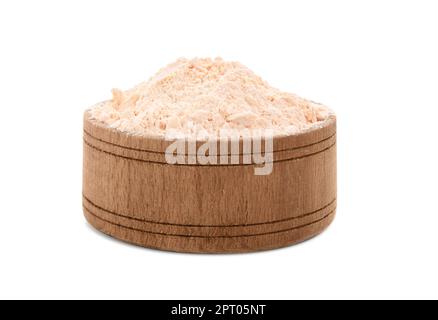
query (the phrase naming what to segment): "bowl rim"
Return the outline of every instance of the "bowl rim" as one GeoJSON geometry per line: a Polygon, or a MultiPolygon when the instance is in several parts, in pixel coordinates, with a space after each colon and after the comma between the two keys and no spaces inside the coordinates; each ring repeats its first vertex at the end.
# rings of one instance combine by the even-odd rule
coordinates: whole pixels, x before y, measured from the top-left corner
{"type": "MultiPolygon", "coordinates": [[[[105,142],[123,148],[132,149],[145,152],[160,153],[165,153],[166,148],[176,140],[168,140],[161,136],[156,136],[136,135],[128,132],[124,132],[110,127],[101,121],[91,118],[91,108],[84,111],[84,134],[100,141],[105,142]]],[[[311,127],[294,134],[288,135],[273,135],[273,149],[275,152],[292,150],[298,148],[302,148],[320,143],[336,136],[336,126],[337,118],[334,113],[330,113],[327,119],[318,123],[311,127]]],[[[204,144],[206,140],[196,140],[197,147],[204,144]]],[[[244,143],[245,138],[239,138],[239,146],[244,143]]],[[[220,139],[211,141],[220,143],[220,139]]],[[[262,143],[265,139],[262,136],[262,143]]]]}

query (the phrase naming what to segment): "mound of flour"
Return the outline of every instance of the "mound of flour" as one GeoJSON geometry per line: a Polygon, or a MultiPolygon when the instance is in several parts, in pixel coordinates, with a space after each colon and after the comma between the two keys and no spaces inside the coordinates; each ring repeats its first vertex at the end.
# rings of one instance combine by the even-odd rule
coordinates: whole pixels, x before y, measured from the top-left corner
{"type": "Polygon", "coordinates": [[[112,89],[113,99],[97,105],[90,110],[92,118],[120,131],[135,135],[164,137],[169,131],[188,137],[203,135],[216,138],[221,131],[243,132],[254,129],[271,129],[275,135],[290,135],[317,126],[329,116],[331,112],[327,107],[304,99],[290,93],[283,92],[270,86],[245,66],[237,62],[227,62],[219,58],[213,59],[180,59],[162,69],[148,81],[144,82],[129,90],[124,91],[117,89],[112,89]]]}

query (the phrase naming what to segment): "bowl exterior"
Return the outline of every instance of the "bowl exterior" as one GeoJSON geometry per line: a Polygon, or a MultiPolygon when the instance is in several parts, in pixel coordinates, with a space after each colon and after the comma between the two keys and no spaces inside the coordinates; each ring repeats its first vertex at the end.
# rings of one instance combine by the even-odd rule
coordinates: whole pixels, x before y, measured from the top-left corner
{"type": "Polygon", "coordinates": [[[304,241],[322,232],[333,220],[336,210],[336,117],[332,117],[322,126],[299,135],[273,139],[273,171],[270,175],[258,176],[254,174],[255,164],[191,164],[167,164],[164,151],[172,143],[163,139],[131,136],[109,128],[91,119],[87,111],[84,117],[83,209],[86,219],[97,229],[111,236],[137,245],[169,251],[201,253],[225,253],[258,251],[282,247],[304,241]]]}

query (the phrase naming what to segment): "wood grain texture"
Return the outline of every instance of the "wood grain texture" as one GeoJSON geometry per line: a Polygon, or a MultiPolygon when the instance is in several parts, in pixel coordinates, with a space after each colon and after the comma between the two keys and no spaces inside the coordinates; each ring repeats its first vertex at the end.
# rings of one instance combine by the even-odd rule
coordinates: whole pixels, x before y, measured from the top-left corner
{"type": "Polygon", "coordinates": [[[85,112],[84,119],[83,207],[86,219],[97,229],[116,238],[141,246],[179,252],[213,253],[246,252],[278,248],[306,240],[322,232],[333,220],[336,210],[336,120],[334,115],[320,128],[297,135],[274,139],[274,162],[272,175],[254,176],[254,164],[228,165],[170,165],[166,163],[164,153],[170,142],[162,140],[131,136],[106,127],[90,119],[89,113],[85,112]]]}

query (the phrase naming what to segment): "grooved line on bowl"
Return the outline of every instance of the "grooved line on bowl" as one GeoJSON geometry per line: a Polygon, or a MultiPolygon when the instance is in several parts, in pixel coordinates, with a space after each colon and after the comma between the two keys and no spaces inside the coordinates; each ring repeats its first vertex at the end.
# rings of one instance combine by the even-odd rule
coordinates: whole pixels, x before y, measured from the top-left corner
{"type": "Polygon", "coordinates": [[[316,224],[325,220],[335,213],[336,208],[329,213],[323,217],[319,219],[306,224],[287,229],[278,230],[278,231],[269,232],[253,234],[247,234],[232,236],[201,236],[197,235],[177,234],[172,234],[157,232],[149,231],[131,227],[115,223],[100,217],[88,209],[84,207],[84,211],[95,218],[111,225],[130,230],[145,233],[156,235],[168,236],[173,237],[196,238],[212,239],[217,238],[225,239],[236,238],[250,237],[263,236],[281,233],[297,230],[316,224]]]}
{"type": "MultiPolygon", "coordinates": [[[[225,228],[234,227],[247,227],[265,225],[280,223],[284,222],[291,221],[303,218],[313,215],[329,207],[336,202],[336,198],[326,205],[316,210],[294,217],[271,221],[266,222],[246,224],[224,225],[200,225],[182,224],[159,222],[148,220],[132,217],[115,212],[108,210],[97,205],[89,199],[83,194],[83,198],[90,204],[94,207],[109,214],[119,217],[141,222],[152,224],[170,226],[183,227],[214,228],[227,227],[225,228]]],[[[86,210],[90,211],[90,209],[83,205],[86,210]]]]}
{"type": "MultiPolygon", "coordinates": [[[[157,154],[166,154],[163,152],[161,152],[143,149],[130,147],[121,145],[111,142],[98,138],[90,133],[84,129],[84,134],[100,142],[124,149],[141,152],[157,154]]],[[[276,150],[271,153],[283,152],[292,151],[302,149],[304,148],[313,146],[323,142],[327,141],[336,136],[336,132],[333,133],[333,134],[328,137],[316,142],[305,145],[286,149],[276,150]]],[[[227,154],[230,155],[237,155],[241,156],[246,155],[252,155],[252,153],[249,154],[245,153],[241,153],[237,154],[227,154]]],[[[185,156],[195,156],[192,154],[185,154],[185,156]]]]}
{"type": "MultiPolygon", "coordinates": [[[[138,159],[125,156],[119,155],[115,153],[103,150],[92,145],[84,139],[83,141],[85,145],[100,152],[127,160],[135,161],[160,165],[176,166],[197,167],[225,167],[248,166],[253,166],[258,165],[253,163],[249,164],[217,164],[213,165],[187,164],[169,164],[165,162],[154,161],[148,160],[138,159]]],[[[329,150],[335,146],[336,142],[333,143],[333,144],[326,148],[317,152],[311,153],[303,156],[286,159],[279,160],[271,162],[266,163],[278,163],[298,160],[313,156],[324,152],[329,150]]]]}

